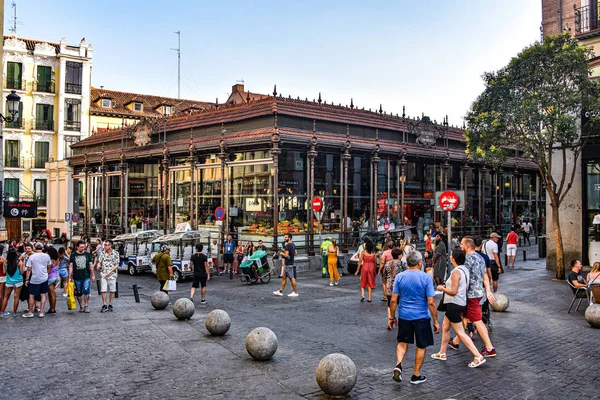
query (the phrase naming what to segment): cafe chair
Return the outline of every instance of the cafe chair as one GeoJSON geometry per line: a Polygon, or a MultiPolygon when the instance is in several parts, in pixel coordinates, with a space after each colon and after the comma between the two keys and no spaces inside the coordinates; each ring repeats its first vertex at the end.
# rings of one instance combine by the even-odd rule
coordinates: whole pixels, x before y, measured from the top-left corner
{"type": "Polygon", "coordinates": [[[576,300],[579,300],[576,309],[577,312],[580,306],[583,299],[587,299],[589,307],[590,302],[588,293],[587,288],[578,287],[580,288],[578,288],[573,285],[570,281],[566,281],[571,288],[574,296],[573,297],[572,301],[568,310],[568,313],[570,313],[572,307],[576,300]]]}

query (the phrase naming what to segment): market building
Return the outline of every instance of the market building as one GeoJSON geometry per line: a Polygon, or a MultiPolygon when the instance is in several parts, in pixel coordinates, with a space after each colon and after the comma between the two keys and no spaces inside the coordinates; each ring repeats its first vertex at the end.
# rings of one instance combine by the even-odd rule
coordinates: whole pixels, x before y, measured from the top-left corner
{"type": "Polygon", "coordinates": [[[544,209],[534,163],[519,157],[518,151],[499,169],[472,163],[467,159],[462,129],[431,120],[427,117],[415,118],[384,112],[381,106],[375,111],[356,108],[352,100],[349,106],[329,104],[319,96],[317,100],[284,98],[276,93],[253,100],[240,86],[237,92],[246,93],[246,101],[232,101],[206,109],[162,118],[146,119],[134,126],[100,132],[71,146],[73,154],[69,162],[74,171],[74,185],[80,187],[77,211],[82,218],[77,230],[92,236],[111,236],[128,230],[132,217],[136,216],[140,228],[173,231],[178,223],[189,222],[193,229],[236,231],[241,240],[259,240],[272,244],[281,243],[284,233],[291,232],[300,251],[311,253],[317,232],[340,239],[344,249],[350,245],[352,221],[359,221],[363,229],[383,229],[384,225],[423,224],[439,222],[443,216],[434,207],[434,193],[443,189],[466,190],[466,210],[458,215],[463,227],[471,233],[487,233],[493,224],[509,224],[517,215],[529,218],[537,225],[539,212],[544,209]],[[315,222],[310,199],[320,196],[325,203],[321,224],[315,222]],[[215,209],[220,206],[226,209],[226,219],[221,223],[215,219],[215,209]]]}

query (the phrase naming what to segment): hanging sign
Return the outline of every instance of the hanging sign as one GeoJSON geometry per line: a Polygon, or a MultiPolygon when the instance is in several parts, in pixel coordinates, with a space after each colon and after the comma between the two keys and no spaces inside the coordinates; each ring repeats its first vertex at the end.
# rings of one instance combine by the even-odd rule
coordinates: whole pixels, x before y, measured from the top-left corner
{"type": "Polygon", "coordinates": [[[37,218],[37,202],[23,202],[25,201],[18,202],[4,201],[4,209],[3,216],[6,218],[15,218],[19,217],[26,218],[37,218]]]}

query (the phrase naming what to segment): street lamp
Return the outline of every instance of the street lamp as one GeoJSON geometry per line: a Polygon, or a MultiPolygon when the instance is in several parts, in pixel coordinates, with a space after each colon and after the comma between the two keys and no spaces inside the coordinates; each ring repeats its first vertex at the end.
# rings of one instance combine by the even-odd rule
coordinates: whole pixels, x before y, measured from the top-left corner
{"type": "Polygon", "coordinates": [[[10,94],[6,97],[8,109],[10,116],[6,117],[0,113],[0,123],[5,121],[8,122],[12,122],[20,116],[18,111],[19,105],[21,99],[19,95],[16,94],[16,91],[12,90],[10,94]]]}

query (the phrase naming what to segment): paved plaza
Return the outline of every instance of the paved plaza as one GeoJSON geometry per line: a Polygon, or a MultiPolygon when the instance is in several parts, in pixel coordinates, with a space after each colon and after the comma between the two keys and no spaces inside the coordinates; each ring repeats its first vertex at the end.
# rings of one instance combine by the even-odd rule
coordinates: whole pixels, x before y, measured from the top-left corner
{"type": "MultiPolygon", "coordinates": [[[[479,369],[466,368],[472,357],[464,348],[457,352],[448,349],[448,362],[433,360],[428,356],[437,351],[441,335],[435,337],[436,345],[429,349],[422,371],[428,382],[417,386],[408,384],[414,360],[414,347],[410,348],[404,364],[404,383],[392,381],[392,370],[395,364],[395,332],[386,331],[386,312],[379,287],[371,303],[360,303],[358,276],[344,276],[339,287],[329,287],[318,271],[300,273],[298,283],[300,297],[294,298],[273,296],[281,280],[249,286],[222,276],[210,279],[206,305],[201,306],[199,292],[196,299],[196,312],[190,321],[179,321],[174,318],[171,305],[164,312],[151,309],[150,297],[159,285],[151,274],[132,277],[122,274],[119,278],[120,297],[115,300],[115,312],[100,314],[101,298],[95,292],[91,299],[92,314],[66,311],[66,300],[59,294],[58,313],[41,319],[5,318],[0,321],[0,347],[3,352],[3,377],[0,381],[1,398],[12,399],[122,398],[129,399],[187,398],[241,399],[326,399],[315,381],[315,369],[320,359],[329,353],[340,352],[349,356],[358,368],[358,381],[348,399],[420,398],[425,399],[564,399],[599,398],[600,330],[589,327],[584,318],[584,306],[578,312],[566,313],[572,295],[566,283],[552,280],[553,272],[544,270],[544,260],[519,262],[517,268],[502,274],[499,291],[510,295],[510,306],[506,313],[493,313],[494,329],[491,338],[499,354],[479,369]],[[254,327],[270,327],[280,340],[275,358],[268,362],[254,362],[245,350],[245,337],[254,327]],[[210,337],[204,327],[205,314],[216,308],[227,310],[232,319],[231,329],[225,337],[210,337]],[[135,303],[131,287],[135,283],[140,287],[141,303],[135,303]]],[[[171,300],[188,295],[191,283],[186,280],[171,296],[171,300]]],[[[481,347],[481,340],[476,337],[476,346],[481,347]]]]}

